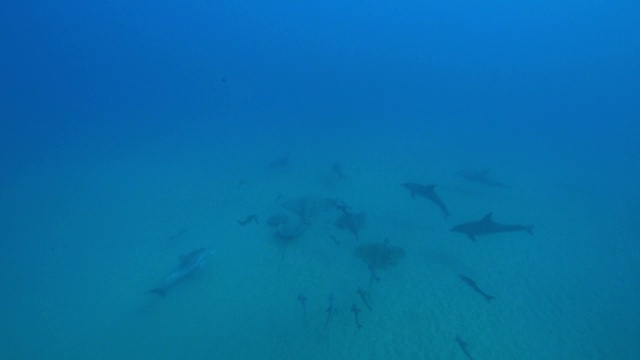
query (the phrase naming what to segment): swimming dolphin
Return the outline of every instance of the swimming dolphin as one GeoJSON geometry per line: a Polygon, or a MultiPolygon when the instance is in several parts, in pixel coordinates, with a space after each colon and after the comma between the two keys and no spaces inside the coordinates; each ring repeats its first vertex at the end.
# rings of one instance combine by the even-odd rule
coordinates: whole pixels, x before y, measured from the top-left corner
{"type": "Polygon", "coordinates": [[[204,265],[208,257],[215,252],[210,248],[202,248],[180,257],[180,262],[176,269],[167,277],[164,280],[160,286],[146,292],[164,296],[168,290],[180,282],[188,276],[193,273],[204,265]]]}
{"type": "Polygon", "coordinates": [[[408,190],[413,198],[417,195],[421,196],[432,201],[443,211],[446,219],[450,215],[445,205],[438,195],[434,192],[435,185],[422,185],[414,183],[403,183],[402,186],[408,190]]]}
{"type": "Polygon", "coordinates": [[[499,188],[508,189],[512,187],[508,185],[493,179],[489,175],[490,170],[484,170],[482,171],[460,171],[455,174],[458,175],[468,181],[499,188]]]}
{"type": "Polygon", "coordinates": [[[464,275],[459,274],[459,278],[465,283],[469,286],[477,293],[483,296],[487,301],[488,302],[490,302],[495,299],[495,297],[486,293],[481,289],[479,287],[474,280],[464,275]]]}
{"type": "Polygon", "coordinates": [[[533,235],[532,230],[533,226],[513,225],[500,224],[493,221],[492,218],[492,213],[489,213],[478,221],[473,221],[457,225],[451,228],[450,231],[466,234],[472,241],[476,241],[476,236],[485,235],[504,232],[525,231],[531,235],[533,235]]]}

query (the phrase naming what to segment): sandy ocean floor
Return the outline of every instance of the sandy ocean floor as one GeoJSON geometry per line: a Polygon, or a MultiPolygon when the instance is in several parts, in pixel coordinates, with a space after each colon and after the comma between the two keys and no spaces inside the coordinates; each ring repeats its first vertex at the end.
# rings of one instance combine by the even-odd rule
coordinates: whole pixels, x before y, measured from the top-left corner
{"type": "Polygon", "coordinates": [[[303,154],[292,155],[289,168],[265,170],[266,161],[219,172],[216,161],[203,165],[198,158],[182,163],[173,158],[169,164],[144,161],[144,156],[100,163],[70,172],[53,172],[46,187],[35,178],[13,185],[4,195],[13,210],[5,212],[8,238],[27,239],[8,248],[7,271],[1,278],[9,295],[3,316],[2,352],[9,358],[121,359],[126,358],[185,359],[467,359],[455,338],[460,335],[473,359],[640,359],[639,262],[637,212],[591,190],[563,185],[544,175],[530,176],[507,163],[497,172],[516,185],[510,190],[494,189],[468,183],[452,174],[460,163],[432,157],[418,163],[413,156],[360,149],[340,159],[348,179],[334,179],[328,173],[335,156],[306,161],[303,154]],[[360,234],[361,242],[381,242],[387,237],[392,245],[404,247],[407,256],[399,264],[379,273],[380,281],[371,285],[371,312],[365,308],[355,290],[369,285],[370,273],[366,265],[352,255],[357,243],[353,236],[332,226],[337,213],[329,211],[317,217],[303,236],[284,248],[272,240],[265,222],[269,215],[282,210],[279,200],[300,196],[336,197],[345,200],[354,210],[367,212],[367,224],[360,234]],[[216,252],[202,270],[160,299],[143,292],[157,285],[175,267],[179,255],[210,245],[216,252]],[[522,232],[482,237],[476,242],[448,230],[456,224],[481,218],[491,210],[497,222],[534,225],[534,237],[522,232]],[[438,184],[437,190],[453,214],[446,221],[437,206],[421,198],[413,200],[399,184],[406,181],[438,184]],[[489,303],[458,279],[458,273],[469,276],[496,299],[489,303]],[[335,296],[338,311],[325,328],[330,293],[335,296]],[[255,212],[261,223],[240,227],[235,221],[255,212]],[[362,328],[358,329],[350,306],[359,305],[362,328]],[[308,298],[305,320],[297,297],[301,292],[308,298]],[[340,241],[339,247],[329,238],[330,234],[340,241]]]}

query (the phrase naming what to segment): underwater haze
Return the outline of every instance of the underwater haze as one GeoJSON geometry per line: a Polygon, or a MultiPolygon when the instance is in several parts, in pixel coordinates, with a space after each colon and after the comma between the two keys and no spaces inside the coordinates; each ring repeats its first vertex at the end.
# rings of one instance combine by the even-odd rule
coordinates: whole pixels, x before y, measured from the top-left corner
{"type": "Polygon", "coordinates": [[[640,359],[640,17],[640,2],[588,0],[258,1],[77,1],[9,0],[0,5],[0,220],[1,235],[0,358],[11,359],[640,359]]]}

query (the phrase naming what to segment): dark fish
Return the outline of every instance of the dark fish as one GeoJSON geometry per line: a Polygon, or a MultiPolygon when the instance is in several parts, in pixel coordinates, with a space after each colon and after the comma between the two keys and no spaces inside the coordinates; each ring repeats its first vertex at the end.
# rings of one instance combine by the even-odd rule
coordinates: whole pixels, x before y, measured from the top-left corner
{"type": "Polygon", "coordinates": [[[495,299],[495,297],[486,293],[477,286],[476,282],[472,279],[468,277],[463,275],[459,275],[459,278],[476,292],[481,295],[489,302],[490,302],[495,299]]]}
{"type": "Polygon", "coordinates": [[[213,250],[210,248],[202,248],[180,257],[180,262],[177,268],[167,277],[164,280],[160,286],[148,291],[148,293],[154,293],[163,296],[166,294],[167,290],[173,287],[191,274],[202,267],[205,263],[208,257],[213,254],[213,250]]]}
{"type": "Polygon", "coordinates": [[[274,160],[270,162],[269,163],[267,167],[269,169],[274,169],[287,167],[289,164],[289,155],[287,155],[280,158],[274,160]]]}
{"type": "Polygon", "coordinates": [[[240,226],[244,226],[252,222],[254,222],[257,224],[259,224],[258,217],[256,214],[252,214],[245,217],[245,218],[241,220],[237,220],[237,221],[240,226]]]}
{"type": "Polygon", "coordinates": [[[329,301],[330,303],[326,310],[325,310],[327,313],[327,317],[323,328],[323,332],[326,333],[329,324],[334,317],[337,312],[337,310],[335,306],[335,298],[332,293],[329,297],[329,301]]]}
{"type": "Polygon", "coordinates": [[[359,289],[358,287],[357,293],[360,297],[363,303],[369,310],[370,311],[372,310],[370,304],[369,306],[368,298],[368,294],[365,290],[360,287],[359,289]]]}
{"type": "Polygon", "coordinates": [[[361,311],[360,310],[356,305],[355,303],[352,305],[351,312],[354,313],[356,324],[359,330],[362,326],[359,321],[359,315],[361,311]]]}
{"type": "Polygon", "coordinates": [[[341,166],[340,163],[336,163],[332,166],[331,171],[331,173],[335,175],[337,177],[341,179],[343,179],[347,178],[344,174],[341,166]]]}
{"type": "Polygon", "coordinates": [[[470,354],[467,348],[467,343],[464,341],[458,336],[457,335],[455,340],[458,344],[461,349],[467,357],[471,360],[473,360],[473,358],[470,354]]]}
{"type": "Polygon", "coordinates": [[[169,236],[168,235],[168,240],[172,241],[188,232],[190,228],[183,228],[181,229],[175,233],[169,236]]]}
{"type": "Polygon", "coordinates": [[[444,203],[438,195],[434,192],[435,185],[422,185],[414,183],[403,183],[402,186],[408,190],[413,198],[417,195],[421,196],[433,202],[443,211],[446,219],[450,215],[444,203]]]}
{"type": "Polygon", "coordinates": [[[301,305],[303,309],[303,322],[306,322],[306,306],[307,298],[304,294],[300,293],[297,299],[297,300],[301,305]]]}
{"type": "Polygon", "coordinates": [[[476,241],[476,236],[492,234],[505,232],[524,231],[533,236],[532,230],[533,226],[513,225],[500,224],[493,221],[492,218],[492,213],[488,213],[485,217],[478,221],[469,222],[454,226],[450,231],[466,234],[472,241],[476,241]]]}
{"type": "Polygon", "coordinates": [[[471,182],[499,188],[508,189],[512,187],[496,180],[492,179],[489,175],[490,170],[484,170],[482,171],[460,171],[455,174],[460,176],[466,180],[471,182]]]}

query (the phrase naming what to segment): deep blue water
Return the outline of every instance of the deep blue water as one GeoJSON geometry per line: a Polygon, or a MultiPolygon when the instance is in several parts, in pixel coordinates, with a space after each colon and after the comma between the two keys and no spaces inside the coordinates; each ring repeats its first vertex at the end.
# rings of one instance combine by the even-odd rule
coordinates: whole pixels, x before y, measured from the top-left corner
{"type": "Polygon", "coordinates": [[[401,1],[345,2],[219,1],[215,2],[113,1],[100,3],[27,1],[8,1],[0,5],[0,196],[1,242],[0,357],[10,359],[162,358],[171,359],[466,359],[465,350],[475,359],[640,359],[640,50],[640,3],[629,1],[401,1]],[[216,253],[162,297],[148,293],[180,264],[179,257],[206,246],[216,253]],[[478,219],[491,212],[498,223],[533,225],[533,236],[521,231],[479,236],[475,242],[449,228],[478,219]],[[374,267],[357,257],[369,243],[378,244],[383,259],[389,247],[402,247],[405,257],[374,267]],[[433,185],[451,214],[447,219],[434,203],[400,187],[405,182],[433,185]],[[458,171],[484,171],[507,188],[467,181],[458,171]],[[363,214],[366,220],[352,231],[335,225],[339,216],[363,214]],[[458,278],[460,273],[476,281],[479,290],[496,298],[490,301],[458,278]],[[290,223],[270,226],[272,215],[283,215],[290,223]],[[366,289],[371,311],[356,291],[366,289]],[[259,222],[237,223],[255,213],[259,222]],[[352,306],[360,308],[357,326],[352,306]],[[330,294],[338,311],[330,312],[330,294]]]}

